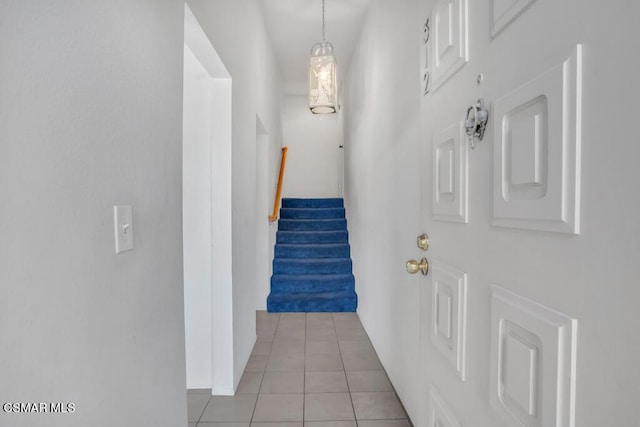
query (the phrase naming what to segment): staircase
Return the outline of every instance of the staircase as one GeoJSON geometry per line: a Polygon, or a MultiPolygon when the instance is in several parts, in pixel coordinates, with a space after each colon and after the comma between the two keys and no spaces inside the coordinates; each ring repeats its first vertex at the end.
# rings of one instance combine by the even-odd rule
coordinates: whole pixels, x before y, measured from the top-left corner
{"type": "Polygon", "coordinates": [[[271,292],[267,300],[267,308],[269,312],[355,312],[357,305],[357,296],[355,292],[355,281],[352,271],[352,266],[343,199],[336,198],[324,199],[298,199],[284,198],[281,205],[271,283],[271,292]]]}

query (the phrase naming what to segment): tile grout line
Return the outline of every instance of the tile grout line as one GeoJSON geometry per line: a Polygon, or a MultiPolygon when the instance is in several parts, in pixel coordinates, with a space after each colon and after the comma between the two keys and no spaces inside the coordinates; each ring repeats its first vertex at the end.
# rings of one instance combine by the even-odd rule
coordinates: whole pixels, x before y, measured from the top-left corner
{"type": "Polygon", "coordinates": [[[347,388],[352,409],[354,416],[354,421],[357,427],[359,426],[358,420],[356,414],[350,387],[347,375],[346,367],[343,360],[342,355],[342,351],[340,345],[340,339],[339,341],[335,323],[335,318],[332,312],[331,316],[334,332],[336,335],[336,340],[338,344],[338,349],[342,366],[343,372],[345,376],[345,381],[347,385],[347,388]]]}
{"type": "Polygon", "coordinates": [[[206,404],[201,412],[201,413],[197,421],[196,422],[196,427],[200,423],[200,419],[201,421],[203,415],[206,410],[206,409],[210,403],[212,398],[212,394],[211,396],[210,394],[206,404]]]}
{"type": "Polygon", "coordinates": [[[278,330],[281,317],[278,313],[278,320],[271,340],[271,344],[265,365],[262,373],[262,377],[260,382],[260,386],[258,387],[258,391],[256,395],[256,400],[249,423],[249,427],[253,424],[253,421],[257,407],[257,405],[260,395],[261,390],[266,374],[266,368],[271,358],[271,354],[273,349],[273,343],[278,330]]]}
{"type": "Polygon", "coordinates": [[[302,396],[303,400],[302,411],[302,426],[304,427],[306,423],[305,411],[306,399],[306,356],[307,350],[306,352],[307,338],[307,321],[308,313],[305,313],[304,341],[303,362],[303,383],[302,396]]]}

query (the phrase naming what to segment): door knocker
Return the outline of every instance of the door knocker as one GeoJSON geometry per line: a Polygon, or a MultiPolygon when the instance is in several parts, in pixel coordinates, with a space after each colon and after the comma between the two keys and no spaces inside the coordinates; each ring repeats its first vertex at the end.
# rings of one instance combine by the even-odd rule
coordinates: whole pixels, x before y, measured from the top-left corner
{"type": "Polygon", "coordinates": [[[475,105],[470,106],[467,111],[464,126],[472,148],[473,150],[475,147],[475,138],[477,137],[480,142],[483,138],[488,120],[488,112],[484,107],[484,103],[482,99],[478,99],[475,105]]]}

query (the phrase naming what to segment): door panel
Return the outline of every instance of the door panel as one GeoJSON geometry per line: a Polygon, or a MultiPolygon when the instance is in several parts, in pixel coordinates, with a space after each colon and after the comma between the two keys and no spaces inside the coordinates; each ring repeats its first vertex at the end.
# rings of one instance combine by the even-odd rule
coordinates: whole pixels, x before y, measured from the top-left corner
{"type": "Polygon", "coordinates": [[[455,370],[462,381],[465,381],[466,363],[466,327],[467,305],[467,274],[439,261],[432,261],[431,265],[432,277],[432,298],[430,335],[432,344],[447,361],[450,366],[455,370]]]}
{"type": "Polygon", "coordinates": [[[490,396],[492,406],[509,426],[572,426],[574,418],[575,372],[575,345],[577,321],[561,313],[499,287],[493,285],[492,290],[491,389],[490,396]]]}
{"type": "Polygon", "coordinates": [[[468,188],[468,150],[462,121],[453,124],[435,136],[433,144],[433,164],[432,169],[433,173],[432,208],[433,217],[445,221],[468,222],[467,196],[468,188]]]}
{"type": "Polygon", "coordinates": [[[467,46],[467,0],[441,0],[435,5],[431,21],[433,26],[432,50],[433,54],[433,78],[434,90],[442,85],[462,67],[468,61],[467,46]]]}
{"type": "Polygon", "coordinates": [[[572,5],[544,0],[481,0],[467,3],[463,0],[432,1],[428,12],[430,36],[422,50],[422,72],[430,73],[434,82],[422,99],[422,117],[425,164],[433,166],[423,176],[423,223],[432,243],[427,254],[432,266],[421,295],[421,359],[424,376],[425,421],[428,425],[519,426],[562,427],[575,425],[575,403],[578,319],[584,307],[570,300],[580,282],[566,279],[578,265],[561,263],[563,251],[583,251],[580,239],[582,88],[582,51],[578,28],[572,20],[572,5]],[[481,98],[490,114],[485,137],[472,148],[464,131],[465,112],[481,98]],[[541,22],[550,22],[541,32],[541,22]]]}
{"type": "Polygon", "coordinates": [[[431,387],[429,395],[429,427],[460,427],[461,425],[453,413],[449,406],[439,394],[435,388],[431,387]]]}
{"type": "Polygon", "coordinates": [[[579,234],[580,133],[582,92],[581,84],[582,46],[577,44],[569,58],[532,80],[496,100],[493,108],[494,150],[494,178],[493,183],[494,225],[509,227],[579,234]]]}
{"type": "Polygon", "coordinates": [[[491,20],[491,35],[494,37],[518,17],[526,8],[532,4],[535,0],[490,0],[491,20]]]}

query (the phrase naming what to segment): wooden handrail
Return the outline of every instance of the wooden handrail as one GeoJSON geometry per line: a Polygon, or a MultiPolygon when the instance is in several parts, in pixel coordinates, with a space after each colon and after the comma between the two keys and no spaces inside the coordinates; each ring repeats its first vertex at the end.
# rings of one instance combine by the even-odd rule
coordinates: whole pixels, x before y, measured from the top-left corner
{"type": "Polygon", "coordinates": [[[282,152],[280,168],[279,177],[277,186],[276,195],[274,203],[273,212],[271,216],[269,216],[269,221],[272,222],[276,221],[278,218],[278,212],[280,204],[281,198],[282,188],[288,148],[287,146],[282,148],[282,152]]]}

